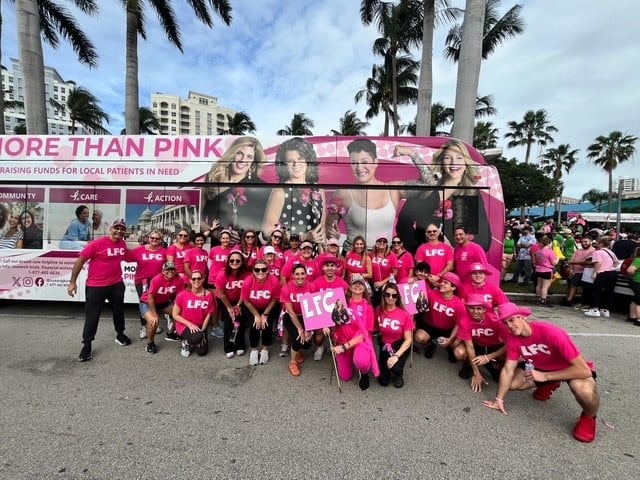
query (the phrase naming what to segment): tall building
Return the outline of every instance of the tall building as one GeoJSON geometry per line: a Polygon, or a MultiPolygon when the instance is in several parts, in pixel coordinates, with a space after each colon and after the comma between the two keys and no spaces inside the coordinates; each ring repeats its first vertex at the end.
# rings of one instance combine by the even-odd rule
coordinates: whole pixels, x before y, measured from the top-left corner
{"type": "MultiPolygon", "coordinates": [[[[75,133],[71,131],[72,122],[66,109],[59,109],[54,107],[55,103],[66,106],[67,97],[76,87],[76,83],[72,81],[64,81],[55,68],[45,66],[45,91],[49,135],[67,135],[75,133]]],[[[5,108],[4,116],[5,130],[8,134],[12,133],[17,126],[24,125],[26,121],[24,103],[24,81],[20,59],[11,58],[12,70],[7,70],[3,67],[1,72],[2,78],[2,88],[5,93],[4,100],[19,102],[14,108],[5,108]]],[[[95,133],[92,129],[88,129],[76,123],[75,134],[91,134],[95,133]]]]}
{"type": "Polygon", "coordinates": [[[618,181],[618,191],[625,192],[637,191],[640,190],[640,179],[636,178],[620,178],[618,181]]]}
{"type": "Polygon", "coordinates": [[[228,130],[228,120],[227,115],[234,116],[236,112],[226,107],[220,106],[216,97],[190,91],[187,99],[181,99],[180,96],[161,93],[151,94],[152,111],[159,120],[161,126],[160,135],[218,135],[225,134],[228,130]]]}

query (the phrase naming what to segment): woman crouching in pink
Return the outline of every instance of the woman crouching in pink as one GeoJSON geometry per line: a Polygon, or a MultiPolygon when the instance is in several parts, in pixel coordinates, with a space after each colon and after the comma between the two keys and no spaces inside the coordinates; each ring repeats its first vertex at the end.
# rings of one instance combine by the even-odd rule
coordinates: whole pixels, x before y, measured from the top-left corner
{"type": "Polygon", "coordinates": [[[382,305],[375,310],[382,344],[380,350],[378,360],[380,372],[379,381],[380,385],[387,386],[392,379],[394,387],[400,388],[404,385],[403,372],[405,363],[409,356],[412,343],[412,338],[414,326],[412,315],[407,312],[402,305],[397,284],[393,283],[386,283],[382,289],[382,305]]]}
{"type": "MultiPolygon", "coordinates": [[[[366,280],[359,274],[354,274],[351,278],[349,291],[347,292],[348,306],[348,315],[346,321],[337,323],[334,330],[335,345],[332,349],[336,355],[336,361],[339,378],[346,382],[350,381],[353,375],[353,365],[358,371],[360,376],[358,384],[361,390],[367,390],[370,384],[369,371],[377,378],[380,374],[372,341],[372,336],[374,324],[374,314],[365,285],[366,280]]],[[[325,335],[329,335],[329,329],[325,329],[325,335]]]]}

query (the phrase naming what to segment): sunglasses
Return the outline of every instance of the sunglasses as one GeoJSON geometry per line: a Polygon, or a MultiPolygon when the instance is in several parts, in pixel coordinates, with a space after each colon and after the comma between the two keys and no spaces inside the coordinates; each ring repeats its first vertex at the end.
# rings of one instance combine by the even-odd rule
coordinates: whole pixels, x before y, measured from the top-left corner
{"type": "Polygon", "coordinates": [[[178,234],[178,237],[188,237],[188,234],[178,234]]]}
{"type": "Polygon", "coordinates": [[[149,237],[150,240],[161,240],[161,238],[159,237],[149,237]]]}
{"type": "Polygon", "coordinates": [[[247,239],[251,239],[255,238],[255,235],[251,234],[247,235],[245,235],[246,240],[247,239]]]}
{"type": "Polygon", "coordinates": [[[378,243],[386,243],[384,244],[388,243],[388,240],[384,239],[379,239],[375,241],[378,243]]]}
{"type": "Polygon", "coordinates": [[[300,242],[300,239],[298,238],[290,238],[290,240],[288,241],[293,242],[300,242]]]}
{"type": "Polygon", "coordinates": [[[255,268],[252,270],[256,273],[266,273],[268,270],[268,268],[255,268]]]}
{"type": "Polygon", "coordinates": [[[438,230],[428,230],[427,233],[438,233],[438,230]]]}
{"type": "Polygon", "coordinates": [[[384,292],[384,297],[387,298],[397,299],[399,296],[398,294],[389,292],[384,292]]]}
{"type": "Polygon", "coordinates": [[[191,277],[191,281],[202,281],[203,279],[203,277],[191,277]]]}
{"type": "Polygon", "coordinates": [[[402,241],[392,241],[393,246],[394,245],[398,245],[402,244],[402,241]]]}
{"type": "Polygon", "coordinates": [[[278,239],[281,240],[283,237],[280,235],[272,235],[273,240],[274,239],[278,239]]]}
{"type": "Polygon", "coordinates": [[[238,259],[229,259],[228,262],[230,264],[238,264],[242,263],[242,260],[238,259]]]}

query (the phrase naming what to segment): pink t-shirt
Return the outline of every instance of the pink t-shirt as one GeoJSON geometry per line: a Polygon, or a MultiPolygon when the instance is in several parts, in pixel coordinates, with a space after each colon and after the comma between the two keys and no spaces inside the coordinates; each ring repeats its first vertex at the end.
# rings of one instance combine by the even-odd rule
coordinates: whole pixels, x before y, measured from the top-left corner
{"type": "Polygon", "coordinates": [[[396,279],[398,283],[406,283],[409,277],[409,273],[414,267],[414,262],[413,258],[410,253],[405,251],[399,256],[397,256],[397,260],[398,270],[396,279]]]}
{"type": "Polygon", "coordinates": [[[408,312],[401,308],[396,307],[396,308],[390,311],[379,308],[376,311],[378,323],[378,329],[380,332],[382,342],[386,344],[392,344],[404,338],[404,332],[409,331],[413,331],[414,327],[413,318],[408,312]]]}
{"type": "Polygon", "coordinates": [[[349,279],[351,275],[356,273],[364,275],[367,273],[365,262],[366,254],[364,259],[362,255],[349,250],[346,255],[345,260],[345,270],[347,274],[347,279],[349,279]]]}
{"type": "Polygon", "coordinates": [[[249,251],[243,251],[242,253],[245,259],[245,264],[248,269],[251,269],[257,260],[258,258],[258,248],[256,247],[257,248],[253,248],[249,251]]]}
{"type": "Polygon", "coordinates": [[[296,256],[300,253],[300,249],[296,250],[295,251],[291,249],[287,249],[284,253],[284,257],[285,263],[290,257],[295,256],[296,256]]]}
{"type": "Polygon", "coordinates": [[[385,257],[381,256],[371,255],[373,281],[377,282],[387,278],[392,272],[394,270],[398,268],[397,256],[393,253],[389,253],[389,255],[385,257]]]}
{"type": "MultiPolygon", "coordinates": [[[[275,263],[279,264],[282,267],[285,263],[286,259],[285,258],[285,254],[279,246],[273,246],[273,247],[276,253],[275,263]]],[[[260,247],[259,251],[258,258],[265,258],[264,253],[264,249],[266,248],[266,244],[265,246],[260,247]]]]}
{"type": "Polygon", "coordinates": [[[348,309],[367,332],[372,334],[374,330],[374,310],[370,302],[364,299],[357,301],[350,299],[348,305],[348,309]]]}
{"type": "Polygon", "coordinates": [[[336,276],[330,283],[323,275],[313,281],[312,287],[314,292],[321,291],[336,288],[342,288],[345,292],[348,290],[348,286],[347,282],[336,276]]]}
{"type": "Polygon", "coordinates": [[[296,257],[291,257],[287,262],[282,269],[281,275],[286,281],[293,280],[293,270],[296,265],[304,265],[307,275],[307,281],[312,281],[319,275],[319,271],[316,262],[313,258],[306,260],[301,256],[296,257]]]}
{"type": "Polygon", "coordinates": [[[181,248],[175,243],[169,246],[166,253],[167,257],[172,257],[174,263],[175,263],[178,273],[184,273],[184,260],[186,252],[194,246],[190,243],[181,248]]]}
{"type": "Polygon", "coordinates": [[[148,288],[143,294],[140,299],[142,303],[148,303],[149,294],[153,296],[154,304],[159,305],[166,304],[175,299],[177,294],[184,289],[184,281],[176,275],[170,279],[166,279],[162,273],[160,273],[153,277],[148,288]]]}
{"type": "Polygon", "coordinates": [[[459,329],[457,335],[458,338],[464,341],[472,341],[474,344],[486,347],[500,346],[506,343],[509,333],[505,326],[499,321],[495,315],[488,311],[486,312],[483,322],[477,322],[469,315],[462,318],[459,323],[459,329]]]}
{"type": "Polygon", "coordinates": [[[294,281],[291,281],[282,287],[280,294],[280,301],[283,305],[283,309],[285,303],[291,303],[294,311],[300,318],[302,321],[301,312],[301,307],[300,303],[302,295],[313,291],[311,283],[307,281],[303,286],[297,286],[294,281]]]}
{"type": "Polygon", "coordinates": [[[591,256],[593,263],[600,262],[600,267],[599,272],[603,272],[612,271],[616,270],[616,266],[614,263],[615,254],[613,254],[610,250],[601,248],[594,251],[591,256]]]}
{"type": "Polygon", "coordinates": [[[479,286],[470,281],[463,284],[463,285],[460,297],[467,300],[471,294],[479,294],[483,296],[486,303],[490,304],[494,307],[509,302],[508,298],[505,294],[497,285],[491,284],[485,281],[483,285],[479,286]]]}
{"type": "Polygon", "coordinates": [[[457,325],[462,318],[468,315],[466,308],[462,300],[458,297],[454,295],[451,299],[445,299],[439,291],[429,289],[427,292],[430,308],[425,317],[425,322],[436,328],[444,330],[451,330],[457,325]]]}
{"type": "Polygon", "coordinates": [[[195,247],[188,250],[185,255],[184,262],[189,264],[190,270],[191,272],[198,271],[202,273],[205,278],[208,278],[208,263],[209,253],[205,250],[199,247],[195,247]]]}
{"type": "MultiPolygon", "coordinates": [[[[180,314],[185,318],[198,327],[202,327],[207,317],[211,315],[215,312],[215,302],[212,293],[208,291],[203,295],[196,295],[192,292],[188,290],[183,290],[177,295],[175,303],[180,309],[180,314]]],[[[176,322],[176,332],[180,335],[184,332],[187,326],[179,322],[176,322]]]]}
{"type": "Polygon", "coordinates": [[[443,242],[439,242],[436,244],[427,243],[421,245],[418,249],[415,255],[415,262],[425,262],[430,266],[432,275],[439,275],[449,262],[454,261],[454,251],[452,247],[443,242]]]}
{"type": "Polygon", "coordinates": [[[228,257],[231,251],[231,247],[224,248],[223,246],[219,245],[218,246],[212,247],[209,253],[210,267],[209,273],[208,282],[211,285],[215,283],[215,280],[219,271],[225,268],[228,257]]]}
{"type": "Polygon", "coordinates": [[[263,311],[273,299],[279,299],[281,288],[280,280],[272,275],[268,275],[261,284],[254,275],[249,275],[244,281],[241,291],[241,298],[245,304],[250,303],[259,311],[263,311]]]}
{"type": "MultiPolygon", "coordinates": [[[[595,251],[592,247],[587,249],[580,249],[576,250],[571,260],[577,262],[583,262],[590,258],[595,251]]],[[[584,265],[577,264],[573,264],[574,274],[581,274],[584,270],[584,265]]]]}
{"type": "Polygon", "coordinates": [[[563,370],[569,367],[571,362],[582,354],[562,328],[550,323],[538,321],[530,322],[532,333],[529,337],[516,336],[511,334],[507,337],[507,359],[517,361],[521,358],[525,360],[532,359],[535,369],[543,371],[554,371],[563,370]]]}
{"type": "Polygon", "coordinates": [[[538,249],[535,253],[535,271],[542,273],[552,272],[558,260],[556,255],[553,250],[550,246],[548,247],[538,249]]]}
{"type": "Polygon", "coordinates": [[[240,272],[236,275],[227,276],[225,271],[223,268],[218,274],[215,281],[216,290],[218,294],[224,293],[230,302],[237,303],[240,299],[241,291],[246,275],[244,272],[240,272]]]}
{"type": "Polygon", "coordinates": [[[115,242],[111,240],[110,235],[90,242],[81,252],[80,257],[89,261],[87,281],[86,285],[90,287],[101,287],[114,285],[123,282],[122,273],[121,262],[126,261],[127,253],[127,249],[126,242],[121,239],[115,242]]]}
{"type": "Polygon", "coordinates": [[[162,272],[162,267],[166,260],[166,249],[161,247],[155,250],[150,250],[147,245],[142,245],[128,252],[127,261],[128,261],[137,263],[134,281],[135,285],[148,284],[153,277],[162,272]]]}
{"type": "Polygon", "coordinates": [[[485,252],[481,246],[474,242],[469,241],[466,245],[457,245],[454,251],[454,271],[463,281],[466,280],[471,271],[471,266],[475,263],[480,263],[483,265],[487,265],[488,263],[485,252]]]}

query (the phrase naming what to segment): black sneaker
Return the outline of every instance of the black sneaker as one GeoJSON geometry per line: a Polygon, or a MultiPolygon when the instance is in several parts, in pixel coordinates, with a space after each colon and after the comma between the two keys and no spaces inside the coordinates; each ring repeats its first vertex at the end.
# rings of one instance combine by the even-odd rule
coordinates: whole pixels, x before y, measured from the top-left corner
{"type": "Polygon", "coordinates": [[[83,362],[88,361],[92,359],[92,355],[91,346],[90,344],[84,344],[79,355],[78,360],[79,362],[83,362]]]}
{"type": "Polygon", "coordinates": [[[393,380],[393,386],[396,388],[402,388],[404,384],[404,381],[402,376],[400,374],[399,376],[395,376],[393,380]]]}
{"type": "Polygon", "coordinates": [[[436,344],[431,341],[429,341],[426,346],[425,349],[424,354],[425,358],[430,359],[433,357],[436,348],[436,344]]]}
{"type": "Polygon", "coordinates": [[[369,374],[368,373],[362,374],[360,371],[360,378],[358,384],[359,388],[362,390],[366,390],[369,388],[370,384],[369,374]]]}
{"type": "Polygon", "coordinates": [[[122,346],[126,346],[131,344],[131,340],[123,333],[118,333],[115,339],[115,341],[118,345],[122,346]]]}
{"type": "Polygon", "coordinates": [[[165,336],[165,340],[170,341],[181,341],[181,339],[179,335],[175,332],[170,332],[172,333],[167,332],[165,336]]]}
{"type": "Polygon", "coordinates": [[[150,354],[154,354],[157,353],[157,348],[154,342],[151,342],[147,344],[146,349],[146,353],[150,354]]]}
{"type": "Polygon", "coordinates": [[[460,379],[466,380],[470,379],[473,373],[472,367],[467,363],[464,363],[461,369],[459,370],[458,375],[460,379]]]}
{"type": "Polygon", "coordinates": [[[495,367],[493,363],[489,362],[490,363],[486,364],[486,368],[488,371],[491,377],[494,382],[499,383],[501,369],[495,367]]]}
{"type": "Polygon", "coordinates": [[[572,305],[572,302],[569,301],[565,298],[563,298],[559,303],[560,306],[569,307],[573,306],[572,305]]]}

